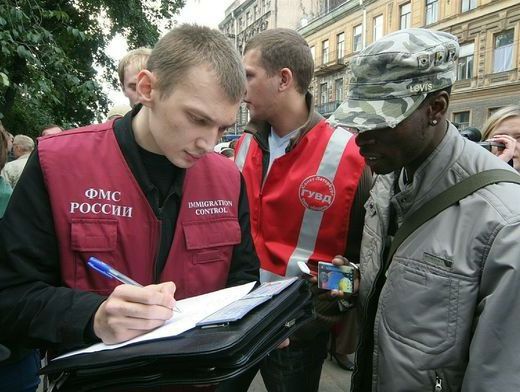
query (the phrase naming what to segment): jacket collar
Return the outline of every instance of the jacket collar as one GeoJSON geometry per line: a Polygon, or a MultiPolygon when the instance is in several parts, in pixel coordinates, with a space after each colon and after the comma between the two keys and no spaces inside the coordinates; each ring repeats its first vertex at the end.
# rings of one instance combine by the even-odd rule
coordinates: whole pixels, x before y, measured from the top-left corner
{"type": "MultiPolygon", "coordinates": [[[[306,105],[309,113],[306,122],[298,128],[298,131],[295,136],[291,140],[285,152],[292,150],[305,135],[308,132],[318,124],[324,117],[314,110],[314,99],[311,93],[307,92],[305,96],[306,105]]],[[[259,145],[264,151],[269,151],[269,147],[268,138],[271,131],[271,124],[265,121],[257,121],[259,122],[250,121],[244,128],[245,132],[253,134],[259,145]]]]}
{"type": "MultiPolygon", "coordinates": [[[[448,129],[442,141],[419,167],[414,174],[412,183],[408,184],[405,188],[396,193],[397,186],[396,185],[399,180],[400,171],[395,172],[387,175],[378,176],[384,189],[391,192],[392,196],[391,201],[399,217],[405,218],[410,214],[414,213],[425,202],[453,185],[459,181],[461,173],[457,173],[455,166],[460,157],[466,141],[460,136],[458,131],[453,124],[448,122],[448,129]],[[448,175],[449,171],[454,171],[453,175],[448,175]]],[[[374,189],[373,195],[379,192],[374,189]]]]}

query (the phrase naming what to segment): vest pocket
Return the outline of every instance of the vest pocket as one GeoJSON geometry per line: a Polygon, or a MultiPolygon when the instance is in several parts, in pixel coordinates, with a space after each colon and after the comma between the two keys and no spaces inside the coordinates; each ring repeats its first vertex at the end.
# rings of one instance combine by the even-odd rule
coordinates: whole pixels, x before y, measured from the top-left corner
{"type": "Polygon", "coordinates": [[[240,227],[237,220],[233,219],[221,219],[212,221],[200,222],[193,222],[185,223],[183,228],[186,242],[186,250],[193,252],[193,263],[197,264],[202,263],[208,263],[218,261],[222,261],[230,257],[228,252],[223,252],[224,249],[229,249],[233,246],[240,243],[241,239],[241,234],[240,227]]]}
{"type": "Polygon", "coordinates": [[[101,219],[94,220],[77,218],[78,219],[72,219],[71,226],[71,248],[73,251],[84,252],[100,252],[111,251],[115,249],[117,242],[117,220],[101,219]]]}
{"type": "Polygon", "coordinates": [[[78,218],[71,221],[71,248],[73,252],[74,264],[74,281],[70,283],[75,288],[89,291],[104,295],[109,295],[120,282],[114,279],[110,280],[102,276],[88,267],[87,262],[89,257],[93,256],[97,257],[113,266],[114,268],[125,271],[121,266],[117,257],[113,257],[116,250],[118,235],[117,231],[118,227],[118,221],[109,219],[86,219],[78,218]]]}

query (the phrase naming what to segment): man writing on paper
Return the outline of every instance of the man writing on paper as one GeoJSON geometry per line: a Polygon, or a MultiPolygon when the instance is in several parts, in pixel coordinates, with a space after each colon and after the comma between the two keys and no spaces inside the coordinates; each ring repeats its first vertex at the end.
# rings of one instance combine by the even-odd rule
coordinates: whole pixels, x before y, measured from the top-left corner
{"type": "Polygon", "coordinates": [[[100,341],[110,344],[125,341],[160,326],[172,316],[175,300],[258,279],[258,262],[250,236],[247,198],[240,174],[233,162],[213,152],[213,147],[225,129],[233,124],[238,106],[245,89],[245,75],[238,54],[227,38],[218,31],[196,26],[183,25],[166,34],[153,49],[147,68],[138,74],[137,89],[140,104],[124,117],[104,124],[90,126],[41,139],[35,153],[31,156],[0,226],[0,315],[1,343],[19,343],[29,346],[52,348],[59,351],[100,341]],[[142,288],[109,280],[87,267],[86,262],[93,255],[146,287],[142,288]]]}

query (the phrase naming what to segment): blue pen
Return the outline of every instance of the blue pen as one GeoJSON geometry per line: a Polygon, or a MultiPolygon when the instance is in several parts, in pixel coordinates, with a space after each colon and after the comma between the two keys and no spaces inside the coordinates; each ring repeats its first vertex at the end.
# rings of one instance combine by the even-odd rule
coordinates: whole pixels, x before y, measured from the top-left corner
{"type": "Polygon", "coordinates": [[[144,287],[142,285],[130,278],[100,260],[94,257],[90,257],[87,263],[89,267],[90,267],[104,276],[110,279],[114,278],[123,283],[140,287],[144,287]]]}
{"type": "MultiPolygon", "coordinates": [[[[114,278],[118,280],[123,283],[140,287],[144,287],[142,285],[125,275],[98,259],[94,257],[90,257],[87,263],[89,267],[90,267],[97,272],[110,279],[114,278]]],[[[177,305],[173,310],[181,313],[181,311],[177,305]]]]}

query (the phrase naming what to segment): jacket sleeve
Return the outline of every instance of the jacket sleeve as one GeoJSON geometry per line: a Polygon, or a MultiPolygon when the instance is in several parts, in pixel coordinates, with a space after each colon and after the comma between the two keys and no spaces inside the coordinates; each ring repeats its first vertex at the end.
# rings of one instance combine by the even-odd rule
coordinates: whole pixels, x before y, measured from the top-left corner
{"type": "Polygon", "coordinates": [[[232,286],[259,280],[259,260],[256,253],[251,235],[250,226],[250,216],[245,183],[241,174],[241,187],[238,211],[241,230],[241,242],[234,247],[232,256],[231,265],[228,277],[227,286],[232,286]]]}
{"type": "Polygon", "coordinates": [[[469,360],[462,387],[462,392],[507,391],[520,391],[520,363],[518,359],[520,351],[519,327],[520,323],[520,218],[515,222],[510,222],[499,231],[492,243],[483,268],[478,302],[476,309],[474,332],[470,343],[469,360]]]}
{"type": "Polygon", "coordinates": [[[48,193],[44,181],[36,150],[29,159],[22,175],[13,193],[4,217],[0,222],[0,319],[1,341],[9,345],[19,344],[31,347],[42,347],[60,350],[86,344],[85,331],[90,319],[104,298],[96,294],[75,290],[62,286],[58,247],[48,193]]]}

